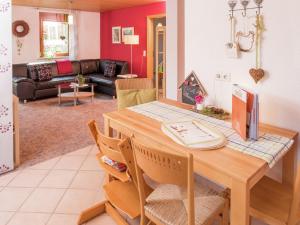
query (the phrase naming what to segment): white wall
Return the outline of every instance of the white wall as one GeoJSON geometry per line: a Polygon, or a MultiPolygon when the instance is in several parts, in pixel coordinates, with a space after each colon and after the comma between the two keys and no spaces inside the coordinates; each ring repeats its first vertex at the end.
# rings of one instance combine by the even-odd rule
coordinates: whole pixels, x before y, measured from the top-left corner
{"type": "Polygon", "coordinates": [[[78,54],[78,58],[81,59],[100,58],[100,13],[86,12],[80,12],[78,16],[78,48],[79,46],[78,54]]]}
{"type": "MultiPolygon", "coordinates": [[[[29,24],[30,30],[29,34],[23,38],[19,39],[23,42],[23,46],[20,57],[17,53],[16,36],[13,37],[13,63],[24,63],[31,62],[39,60],[40,55],[39,32],[39,11],[37,8],[29,7],[17,6],[13,6],[13,21],[20,20],[24,20],[29,24]]],[[[78,14],[78,59],[91,58],[100,58],[100,13],[87,12],[79,11],[78,14]]],[[[49,12],[53,11],[54,13],[61,10],[48,10],[49,12]]],[[[60,11],[62,12],[69,13],[66,11],[60,11]]]]}
{"type": "Polygon", "coordinates": [[[177,17],[178,19],[177,12],[177,0],[167,0],[166,3],[166,22],[167,26],[166,39],[166,75],[167,73],[166,80],[166,94],[167,98],[172,99],[177,99],[177,92],[178,76],[177,67],[178,61],[177,56],[178,58],[177,49],[177,35],[178,31],[177,24],[177,17]]]}
{"type": "Polygon", "coordinates": [[[219,72],[231,73],[232,83],[237,83],[257,91],[260,97],[260,116],[261,122],[263,122],[298,131],[300,131],[300,41],[300,15],[297,11],[300,7],[300,2],[295,0],[280,1],[276,0],[270,1],[264,1],[264,8],[262,11],[264,15],[266,29],[262,46],[262,68],[267,71],[267,77],[263,81],[256,85],[248,72],[250,68],[255,66],[255,52],[243,54],[240,59],[230,59],[225,56],[225,44],[228,40],[229,34],[228,8],[227,1],[213,0],[206,1],[198,0],[186,0],[186,32],[186,74],[192,70],[196,71],[207,89],[211,97],[217,96],[218,103],[227,110],[231,110],[231,84],[221,83],[215,82],[215,74],[219,72]]]}
{"type": "Polygon", "coordinates": [[[0,12],[0,19],[1,23],[0,30],[1,35],[0,36],[0,123],[1,127],[0,134],[0,174],[8,171],[13,169],[13,122],[12,111],[13,113],[12,104],[12,70],[11,68],[12,60],[11,43],[12,39],[11,32],[11,0],[7,0],[5,1],[0,1],[0,8],[2,9],[0,12]],[[3,130],[3,127],[8,127],[8,130],[3,130]],[[6,6],[10,6],[7,9],[6,6]]]}

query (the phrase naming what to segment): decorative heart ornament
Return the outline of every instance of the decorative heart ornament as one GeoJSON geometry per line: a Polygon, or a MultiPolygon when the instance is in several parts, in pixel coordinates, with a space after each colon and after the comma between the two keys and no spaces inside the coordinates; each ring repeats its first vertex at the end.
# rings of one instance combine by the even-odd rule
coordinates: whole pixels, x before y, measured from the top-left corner
{"type": "Polygon", "coordinates": [[[252,77],[257,84],[258,82],[259,81],[264,77],[265,73],[263,69],[255,69],[253,68],[249,70],[249,72],[252,77]]]}

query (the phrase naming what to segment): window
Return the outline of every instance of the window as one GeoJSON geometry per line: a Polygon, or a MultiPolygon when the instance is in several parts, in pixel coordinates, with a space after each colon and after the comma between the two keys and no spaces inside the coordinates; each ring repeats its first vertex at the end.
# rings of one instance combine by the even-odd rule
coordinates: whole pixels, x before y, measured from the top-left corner
{"type": "Polygon", "coordinates": [[[69,56],[69,25],[67,21],[68,15],[66,14],[47,13],[41,12],[40,15],[40,43],[41,57],[48,58],[52,58],[65,56],[69,56]]]}

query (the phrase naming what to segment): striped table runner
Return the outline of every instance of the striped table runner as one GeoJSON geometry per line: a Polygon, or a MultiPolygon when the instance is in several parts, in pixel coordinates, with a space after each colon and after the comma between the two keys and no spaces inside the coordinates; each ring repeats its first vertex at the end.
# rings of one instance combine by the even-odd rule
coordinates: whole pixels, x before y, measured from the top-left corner
{"type": "Polygon", "coordinates": [[[237,133],[232,127],[231,123],[213,118],[191,111],[180,108],[156,101],[148,103],[127,108],[130,110],[156,120],[160,122],[167,122],[187,120],[196,120],[204,122],[208,124],[212,127],[220,131],[224,134],[228,141],[227,147],[237,151],[257,157],[262,159],[266,161],[269,165],[269,167],[273,167],[282,157],[289,149],[293,145],[294,140],[284,137],[276,135],[265,133],[260,135],[258,141],[244,141],[237,133]]]}

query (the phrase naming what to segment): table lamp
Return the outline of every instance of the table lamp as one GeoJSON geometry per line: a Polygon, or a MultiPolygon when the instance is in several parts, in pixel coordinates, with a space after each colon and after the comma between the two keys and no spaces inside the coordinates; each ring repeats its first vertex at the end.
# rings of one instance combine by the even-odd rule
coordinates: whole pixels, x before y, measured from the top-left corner
{"type": "Polygon", "coordinates": [[[132,67],[133,62],[132,57],[133,53],[132,55],[132,49],[133,45],[139,45],[139,35],[127,35],[123,38],[125,39],[124,42],[127,45],[131,45],[131,73],[132,75],[132,70],[133,68],[132,69],[133,65],[132,67]]]}

